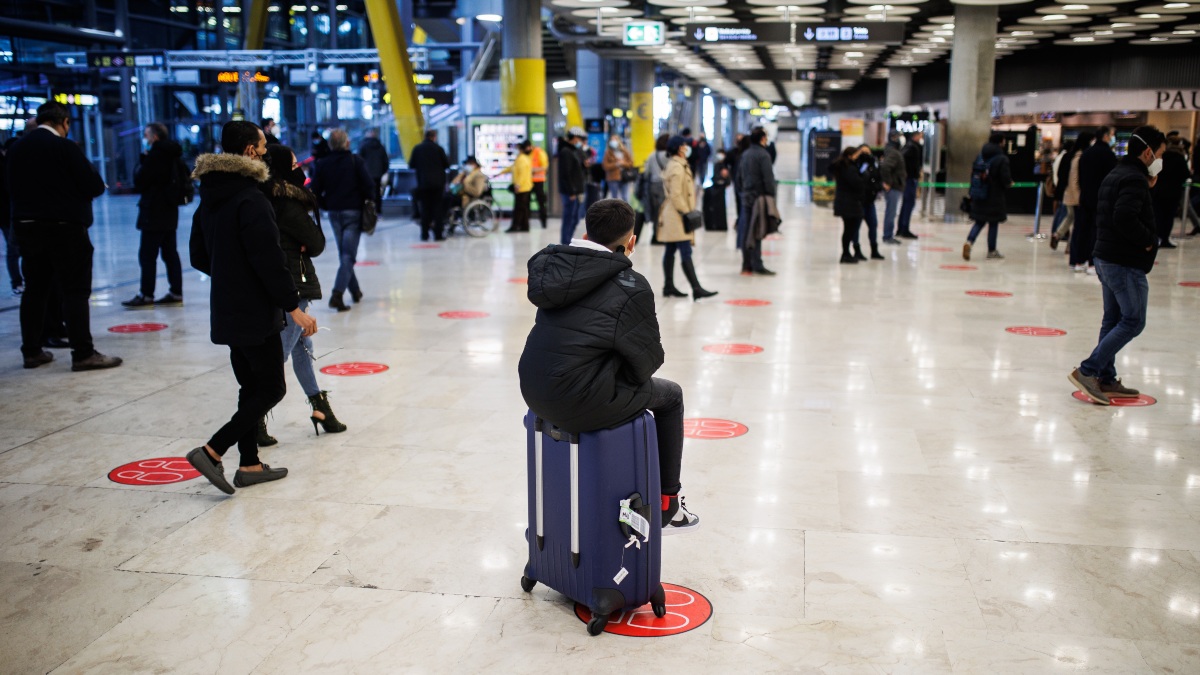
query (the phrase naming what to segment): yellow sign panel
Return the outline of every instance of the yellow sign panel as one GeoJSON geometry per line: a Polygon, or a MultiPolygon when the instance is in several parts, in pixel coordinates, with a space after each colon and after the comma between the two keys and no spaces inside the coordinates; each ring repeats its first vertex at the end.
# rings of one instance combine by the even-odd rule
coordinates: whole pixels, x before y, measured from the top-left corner
{"type": "Polygon", "coordinates": [[[840,120],[839,125],[840,130],[843,136],[860,137],[864,135],[864,120],[860,119],[855,119],[845,118],[840,120]]]}
{"type": "Polygon", "coordinates": [[[654,145],[653,92],[633,92],[630,97],[631,109],[631,140],[634,165],[640,167],[654,151],[654,145]]]}

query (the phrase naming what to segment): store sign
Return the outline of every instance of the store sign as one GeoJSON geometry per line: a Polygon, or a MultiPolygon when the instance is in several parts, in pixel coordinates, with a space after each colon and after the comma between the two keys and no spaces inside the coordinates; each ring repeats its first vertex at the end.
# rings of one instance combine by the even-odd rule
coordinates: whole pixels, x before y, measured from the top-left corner
{"type": "Polygon", "coordinates": [[[623,44],[627,46],[653,46],[665,44],[665,23],[657,21],[629,21],[623,25],[623,44]]]}
{"type": "Polygon", "coordinates": [[[66,94],[60,93],[53,96],[54,101],[66,105],[95,106],[98,102],[98,97],[88,94],[66,94]]]}
{"type": "Polygon", "coordinates": [[[1156,101],[1155,110],[1200,110],[1200,90],[1158,90],[1156,94],[1156,101]]]}
{"type": "Polygon", "coordinates": [[[906,134],[910,134],[919,132],[924,133],[928,131],[933,125],[930,113],[926,111],[921,111],[917,112],[889,113],[888,118],[889,123],[888,128],[895,131],[906,134]]]}
{"type": "Polygon", "coordinates": [[[446,105],[451,105],[454,101],[454,92],[450,91],[418,91],[419,104],[423,106],[446,105]]]}
{"type": "Polygon", "coordinates": [[[96,68],[132,68],[153,67],[162,68],[165,64],[165,58],[163,52],[87,52],[87,60],[88,66],[96,68]]]}
{"type": "Polygon", "coordinates": [[[216,80],[220,83],[235,83],[246,82],[267,83],[271,82],[271,78],[260,71],[218,71],[216,80]]]}
{"type": "Polygon", "coordinates": [[[796,79],[804,81],[826,81],[848,79],[857,80],[862,74],[856,69],[841,69],[839,70],[810,70],[796,71],[796,79]]]}

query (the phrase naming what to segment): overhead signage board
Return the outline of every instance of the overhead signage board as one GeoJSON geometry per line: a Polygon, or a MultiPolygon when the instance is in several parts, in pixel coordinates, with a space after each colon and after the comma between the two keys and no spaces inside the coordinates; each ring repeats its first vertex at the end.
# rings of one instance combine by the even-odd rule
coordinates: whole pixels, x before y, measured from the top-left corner
{"type": "Polygon", "coordinates": [[[419,104],[424,106],[443,105],[451,105],[454,101],[454,91],[418,91],[419,104]]]}
{"type": "Polygon", "coordinates": [[[199,85],[201,81],[200,78],[200,71],[196,69],[176,69],[171,71],[161,70],[148,70],[143,73],[143,81],[148,84],[191,85],[199,85]]]}
{"type": "Polygon", "coordinates": [[[315,84],[338,86],[345,84],[345,68],[328,67],[313,71],[303,68],[293,68],[288,73],[290,86],[303,86],[315,84]]]}
{"type": "Polygon", "coordinates": [[[271,82],[271,77],[259,71],[218,71],[216,80],[220,83],[235,83],[246,82],[267,83],[271,82]]]}
{"type": "Polygon", "coordinates": [[[665,23],[658,21],[630,21],[623,24],[623,45],[628,46],[656,46],[665,44],[665,23]]]}
{"type": "MultiPolygon", "coordinates": [[[[759,45],[789,43],[793,41],[793,26],[786,23],[751,23],[708,25],[699,23],[685,25],[684,42],[696,44],[738,44],[759,45]]],[[[901,44],[904,40],[904,24],[891,22],[866,22],[855,24],[795,25],[794,38],[796,44],[831,44],[854,43],[901,44]]]]}
{"type": "Polygon", "coordinates": [[[447,68],[445,69],[432,69],[414,72],[412,76],[414,83],[418,86],[429,86],[438,87],[451,85],[454,81],[454,70],[447,68]]]}
{"type": "Polygon", "coordinates": [[[892,22],[867,22],[860,24],[831,24],[806,26],[803,31],[797,28],[797,42],[825,44],[832,43],[856,43],[901,44],[905,37],[904,24],[892,22]]]}
{"type": "Polygon", "coordinates": [[[87,62],[89,67],[98,68],[162,68],[165,64],[165,57],[163,52],[87,52],[87,62]]]}
{"type": "Polygon", "coordinates": [[[805,70],[796,72],[796,79],[806,81],[825,81],[849,79],[858,79],[862,74],[856,69],[841,69],[837,70],[805,70]]]}
{"type": "Polygon", "coordinates": [[[791,41],[791,25],[784,23],[758,23],[748,22],[739,24],[729,24],[707,25],[699,23],[685,25],[684,36],[686,43],[718,43],[763,44],[786,43],[791,41]]]}

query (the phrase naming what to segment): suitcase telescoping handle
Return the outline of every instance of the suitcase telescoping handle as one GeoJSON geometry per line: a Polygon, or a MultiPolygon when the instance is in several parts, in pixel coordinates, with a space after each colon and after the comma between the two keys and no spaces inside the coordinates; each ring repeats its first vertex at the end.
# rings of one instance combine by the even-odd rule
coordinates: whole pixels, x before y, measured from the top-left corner
{"type": "Polygon", "coordinates": [[[561,430],[539,418],[535,418],[535,475],[536,531],[539,550],[544,550],[544,520],[543,463],[543,433],[550,435],[556,442],[568,442],[570,446],[571,534],[572,567],[578,568],[580,564],[579,523],[579,435],[561,430]]]}

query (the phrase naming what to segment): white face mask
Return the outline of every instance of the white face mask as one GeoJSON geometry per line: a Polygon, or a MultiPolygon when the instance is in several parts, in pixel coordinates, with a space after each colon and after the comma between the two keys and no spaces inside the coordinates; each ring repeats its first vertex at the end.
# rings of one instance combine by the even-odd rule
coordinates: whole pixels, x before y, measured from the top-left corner
{"type": "Polygon", "coordinates": [[[1160,172],[1162,168],[1163,162],[1162,158],[1156,158],[1148,167],[1149,176],[1153,177],[1157,176],[1160,172]]]}
{"type": "Polygon", "coordinates": [[[620,145],[619,141],[614,140],[610,141],[609,145],[613,150],[617,149],[621,146],[620,145]]]}
{"type": "Polygon", "coordinates": [[[683,146],[684,150],[684,157],[689,159],[692,154],[692,148],[689,146],[685,145],[683,146]]]}

